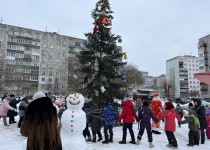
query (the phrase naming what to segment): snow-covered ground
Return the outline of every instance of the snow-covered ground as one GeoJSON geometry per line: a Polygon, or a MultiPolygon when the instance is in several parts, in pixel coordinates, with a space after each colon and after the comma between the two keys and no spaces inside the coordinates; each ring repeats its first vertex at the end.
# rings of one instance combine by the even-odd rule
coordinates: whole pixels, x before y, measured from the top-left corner
{"type": "MultiPolygon", "coordinates": [[[[122,145],[118,143],[122,138],[122,127],[115,127],[114,130],[114,142],[109,144],[103,144],[100,142],[93,143],[91,142],[87,142],[88,150],[121,150],[123,149],[128,150],[145,149],[143,150],[149,149],[147,139],[147,137],[146,130],[143,136],[143,139],[140,145],[136,145],[127,143],[122,145]]],[[[8,127],[4,127],[3,125],[3,121],[4,120],[0,119],[0,150],[23,150],[22,146],[24,142],[25,138],[20,135],[19,128],[17,128],[17,124],[13,124],[8,127]]],[[[180,128],[177,127],[177,131],[175,133],[176,139],[177,137],[178,145],[180,150],[197,149],[202,150],[206,150],[210,149],[210,140],[208,139],[207,138],[205,144],[199,146],[189,147],[185,144],[188,144],[188,131],[187,123],[180,128]]],[[[161,126],[162,134],[160,135],[154,135],[153,133],[153,138],[154,142],[153,143],[155,147],[152,149],[159,150],[164,150],[171,149],[166,147],[167,141],[167,139],[163,129],[165,123],[161,122],[161,126]]],[[[136,123],[133,128],[134,128],[134,132],[135,136],[136,137],[138,133],[138,127],[136,123]]],[[[128,131],[127,142],[130,141],[130,136],[128,131]]],[[[18,121],[19,117],[16,117],[16,121],[18,121]]],[[[103,129],[101,131],[103,134],[103,129]]]]}

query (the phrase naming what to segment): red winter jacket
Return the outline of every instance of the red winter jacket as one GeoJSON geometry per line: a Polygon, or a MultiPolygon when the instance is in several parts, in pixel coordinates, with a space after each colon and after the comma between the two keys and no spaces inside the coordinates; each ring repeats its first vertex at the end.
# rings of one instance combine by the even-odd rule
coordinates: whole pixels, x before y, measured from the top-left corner
{"type": "Polygon", "coordinates": [[[164,111],[161,115],[158,116],[158,120],[161,120],[165,118],[165,130],[172,132],[175,132],[176,128],[175,118],[177,118],[178,122],[182,121],[181,120],[177,113],[176,112],[174,108],[170,109],[168,109],[164,111]]]}
{"type": "Polygon", "coordinates": [[[137,116],[135,112],[135,110],[133,104],[131,100],[127,100],[126,102],[122,102],[123,106],[123,109],[121,114],[118,118],[117,121],[120,122],[123,118],[123,123],[133,123],[135,121],[134,118],[137,120],[137,116]]]}

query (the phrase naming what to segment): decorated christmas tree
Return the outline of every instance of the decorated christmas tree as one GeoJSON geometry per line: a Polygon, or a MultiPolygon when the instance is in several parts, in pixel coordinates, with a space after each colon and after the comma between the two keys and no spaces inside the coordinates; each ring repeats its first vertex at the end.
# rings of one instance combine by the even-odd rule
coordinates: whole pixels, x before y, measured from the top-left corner
{"type": "Polygon", "coordinates": [[[85,85],[84,92],[85,96],[92,99],[95,103],[104,103],[107,101],[112,101],[114,97],[119,98],[120,94],[122,97],[122,89],[125,89],[123,81],[127,80],[126,79],[125,72],[123,72],[123,67],[127,62],[123,62],[123,58],[125,59],[127,58],[126,53],[122,53],[122,48],[117,45],[118,41],[120,44],[122,41],[119,35],[115,35],[111,32],[112,22],[115,17],[112,16],[113,12],[110,7],[109,0],[99,0],[96,5],[96,8],[93,10],[92,15],[94,22],[93,33],[87,33],[84,35],[88,38],[84,43],[84,47],[81,51],[78,57],[80,62],[80,71],[84,76],[83,85],[85,85]]]}

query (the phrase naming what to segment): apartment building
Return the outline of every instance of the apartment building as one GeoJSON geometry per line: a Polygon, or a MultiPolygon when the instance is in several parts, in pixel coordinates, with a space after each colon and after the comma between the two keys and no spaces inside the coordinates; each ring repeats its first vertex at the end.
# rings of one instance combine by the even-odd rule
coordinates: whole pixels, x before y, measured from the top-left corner
{"type": "Polygon", "coordinates": [[[79,66],[79,64],[76,56],[80,51],[83,46],[84,40],[76,38],[58,34],[58,33],[45,32],[21,27],[4,24],[0,24],[0,78],[1,92],[15,93],[18,95],[25,95],[32,94],[37,91],[41,91],[55,95],[65,95],[75,91],[75,90],[79,88],[79,84],[75,85],[78,79],[74,72],[79,66]]]}
{"type": "Polygon", "coordinates": [[[194,74],[199,72],[199,58],[194,56],[188,55],[184,55],[186,56],[178,56],[173,58],[166,61],[166,79],[168,83],[170,86],[169,92],[170,96],[177,97],[196,97],[200,96],[200,82],[196,79],[194,78],[194,74]]]}
{"type": "MultiPolygon", "coordinates": [[[[198,47],[199,63],[199,71],[200,73],[205,72],[210,72],[210,35],[208,35],[199,39],[198,47]]],[[[209,98],[210,96],[210,86],[207,85],[203,83],[201,83],[201,91],[202,97],[206,97],[209,98]]]]}

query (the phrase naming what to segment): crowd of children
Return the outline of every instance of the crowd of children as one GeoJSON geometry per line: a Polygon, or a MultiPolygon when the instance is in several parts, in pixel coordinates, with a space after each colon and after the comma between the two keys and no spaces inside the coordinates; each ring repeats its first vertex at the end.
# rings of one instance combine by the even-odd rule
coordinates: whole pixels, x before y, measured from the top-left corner
{"type": "Polygon", "coordinates": [[[180,128],[182,124],[188,123],[189,131],[188,138],[189,136],[189,141],[188,146],[192,146],[206,143],[205,142],[205,128],[206,130],[206,136],[209,140],[210,136],[210,105],[207,109],[201,104],[201,100],[197,99],[194,99],[194,105],[190,102],[188,110],[188,116],[178,103],[175,108],[174,105],[171,101],[166,101],[163,107],[161,100],[158,100],[158,94],[156,94],[154,99],[149,105],[148,101],[144,101],[138,108],[134,108],[132,101],[127,95],[122,101],[122,112],[117,119],[116,113],[111,103],[106,104],[105,108],[101,109],[97,107],[90,109],[91,105],[89,105],[89,112],[86,108],[87,118],[91,118],[93,119],[88,119],[87,126],[84,131],[88,137],[87,141],[90,141],[91,137],[90,133],[88,133],[88,125],[90,122],[93,137],[92,141],[96,143],[96,134],[98,134],[98,142],[102,138],[100,130],[102,126],[102,123],[104,123],[104,135],[105,139],[102,143],[106,144],[113,141],[113,131],[112,131],[115,119],[118,122],[123,122],[122,131],[122,141],[118,142],[121,144],[126,144],[127,130],[128,129],[132,140],[128,143],[140,145],[145,128],[146,129],[150,148],[154,148],[152,133],[157,134],[162,134],[157,130],[160,126],[160,121],[163,120],[165,125],[164,127],[168,143],[166,146],[174,149],[178,149],[178,144],[174,133],[176,130],[176,118],[180,128]],[[137,140],[136,142],[134,133],[133,128],[133,124],[135,120],[140,123],[140,127],[139,132],[137,136],[137,140]],[[98,123],[98,126],[94,125],[98,123]],[[109,130],[109,135],[107,134],[109,130]],[[159,103],[161,104],[159,107],[159,103]]]}
{"type": "MultiPolygon", "coordinates": [[[[122,141],[118,142],[121,144],[126,144],[127,130],[128,129],[132,140],[128,143],[139,145],[142,139],[143,134],[145,129],[146,129],[148,137],[149,147],[152,148],[154,147],[152,133],[157,134],[162,134],[157,130],[160,126],[160,121],[163,120],[165,125],[164,129],[169,143],[165,146],[175,149],[179,147],[174,133],[176,130],[176,119],[180,128],[182,124],[188,123],[189,133],[188,132],[189,141],[188,146],[192,146],[206,143],[205,142],[205,138],[210,139],[210,104],[206,109],[202,104],[201,99],[194,99],[193,103],[189,103],[188,110],[188,115],[184,115],[183,110],[178,103],[174,109],[174,104],[170,101],[166,101],[163,107],[158,94],[155,94],[153,99],[151,103],[147,101],[142,102],[138,104],[138,108],[135,109],[133,104],[132,99],[127,96],[122,100],[122,110],[120,115],[118,116],[112,102],[107,102],[104,108],[100,109],[97,104],[92,104],[90,100],[84,104],[83,110],[86,114],[87,120],[86,127],[83,131],[83,135],[87,141],[91,141],[95,143],[96,141],[100,141],[104,144],[113,143],[113,128],[115,121],[119,122],[123,121],[122,132],[122,141]],[[132,124],[136,121],[140,123],[140,128],[137,136],[137,140],[136,142],[132,124]],[[101,131],[102,125],[104,128],[104,142],[102,136],[101,131]],[[91,126],[92,138],[88,127],[91,126]]],[[[17,109],[19,109],[19,114],[20,118],[18,124],[19,129],[22,124],[28,105],[32,99],[32,96],[27,96],[20,100],[20,104],[18,108],[15,106],[19,101],[15,100],[15,95],[6,96],[6,95],[3,100],[2,104],[0,106],[0,117],[2,117],[4,125],[7,126],[6,118],[8,115],[9,110],[17,114],[17,109]]],[[[61,118],[62,113],[65,108],[60,101],[57,101],[53,96],[52,101],[53,105],[57,108],[57,113],[60,113],[59,118],[61,118]]],[[[10,123],[16,123],[13,115],[10,119],[10,123]]]]}

